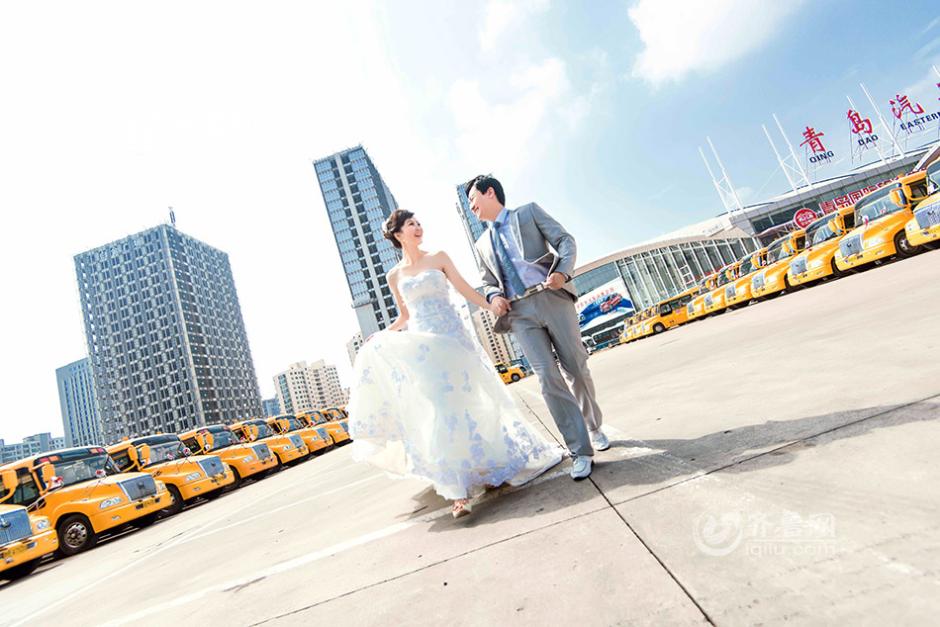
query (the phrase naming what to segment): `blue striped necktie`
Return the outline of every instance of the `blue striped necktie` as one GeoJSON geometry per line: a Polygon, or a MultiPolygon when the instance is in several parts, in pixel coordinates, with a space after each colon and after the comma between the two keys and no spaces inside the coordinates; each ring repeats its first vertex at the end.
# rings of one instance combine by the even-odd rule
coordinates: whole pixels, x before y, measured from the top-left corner
{"type": "Polygon", "coordinates": [[[499,232],[500,224],[494,223],[491,233],[493,239],[498,263],[503,277],[504,285],[509,288],[510,292],[509,296],[520,296],[524,293],[526,289],[515,267],[512,263],[499,232]]]}

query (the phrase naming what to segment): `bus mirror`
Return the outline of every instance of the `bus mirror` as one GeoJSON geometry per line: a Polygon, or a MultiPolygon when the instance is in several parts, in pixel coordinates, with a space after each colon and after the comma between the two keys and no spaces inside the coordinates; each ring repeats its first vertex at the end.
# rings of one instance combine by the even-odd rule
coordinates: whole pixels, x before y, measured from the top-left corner
{"type": "Polygon", "coordinates": [[[259,427],[256,425],[247,425],[248,439],[252,441],[257,439],[259,435],[260,431],[259,427]]]}
{"type": "Polygon", "coordinates": [[[214,443],[214,437],[212,433],[207,433],[203,435],[203,439],[204,447],[207,452],[212,450],[214,443]]]}
{"type": "Polygon", "coordinates": [[[48,462],[42,463],[39,468],[39,474],[44,485],[51,486],[54,482],[55,478],[55,469],[54,465],[48,462]]]}
{"type": "Polygon", "coordinates": [[[141,444],[136,448],[137,459],[140,466],[143,467],[149,464],[150,462],[151,453],[149,445],[145,444],[141,444]]]}
{"type": "Polygon", "coordinates": [[[907,186],[901,186],[903,187],[891,189],[889,193],[890,199],[895,205],[899,207],[903,207],[907,204],[905,198],[908,196],[904,193],[910,189],[908,187],[907,190],[903,188],[907,186]]]}
{"type": "MultiPolygon", "coordinates": [[[[18,481],[17,480],[16,471],[12,469],[2,470],[2,479],[3,493],[0,497],[0,501],[4,501],[11,497],[17,486],[18,481]]],[[[43,480],[45,484],[48,485],[48,481],[43,480]]],[[[54,473],[54,468],[52,472],[54,473]]]]}
{"type": "Polygon", "coordinates": [[[184,456],[188,456],[192,455],[192,452],[190,448],[184,445],[182,451],[184,456]]]}
{"type": "Polygon", "coordinates": [[[138,452],[136,448],[131,445],[127,450],[128,459],[131,463],[132,466],[137,464],[139,460],[138,459],[138,452]]]}

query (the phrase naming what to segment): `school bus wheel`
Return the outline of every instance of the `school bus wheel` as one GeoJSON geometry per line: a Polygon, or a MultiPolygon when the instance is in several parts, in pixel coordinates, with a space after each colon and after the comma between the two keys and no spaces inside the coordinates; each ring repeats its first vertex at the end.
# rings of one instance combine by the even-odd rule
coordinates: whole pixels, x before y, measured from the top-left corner
{"type": "Polygon", "coordinates": [[[241,485],[242,479],[237,469],[233,465],[231,469],[233,476],[233,482],[225,490],[230,491],[237,489],[241,485]]]}
{"type": "Polygon", "coordinates": [[[895,248],[898,256],[903,258],[913,256],[917,251],[914,246],[912,246],[908,240],[904,231],[902,230],[895,236],[894,241],[895,248]]]}
{"type": "Polygon", "coordinates": [[[654,334],[658,334],[664,331],[665,331],[665,329],[664,325],[660,323],[656,323],[654,326],[653,331],[654,329],[654,334]]]}
{"type": "Polygon", "coordinates": [[[73,514],[63,518],[56,527],[59,541],[59,551],[66,556],[71,556],[94,547],[97,542],[97,537],[92,526],[87,518],[81,514],[73,514]]]}
{"type": "Polygon", "coordinates": [[[171,502],[167,507],[160,510],[161,514],[166,517],[175,515],[183,509],[184,503],[181,493],[177,487],[171,484],[167,484],[166,486],[171,498],[171,502]]]}

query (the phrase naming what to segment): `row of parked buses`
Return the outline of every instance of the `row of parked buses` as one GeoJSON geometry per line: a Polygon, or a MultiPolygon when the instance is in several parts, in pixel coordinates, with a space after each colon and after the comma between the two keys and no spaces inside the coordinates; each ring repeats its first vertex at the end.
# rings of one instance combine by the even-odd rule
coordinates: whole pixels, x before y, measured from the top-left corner
{"type": "Polygon", "coordinates": [[[44,557],[52,553],[67,557],[94,547],[100,537],[125,530],[129,526],[141,528],[151,525],[159,518],[176,514],[198,498],[212,499],[240,486],[246,478],[259,479],[275,469],[292,465],[349,442],[348,415],[343,407],[332,407],[321,411],[241,421],[231,425],[211,425],[177,434],[160,434],[132,438],[107,447],[89,446],[59,450],[30,457],[0,467],[0,579],[16,579],[30,574],[44,557]]]}
{"type": "Polygon", "coordinates": [[[729,309],[733,309],[830,278],[836,278],[893,257],[909,257],[936,245],[940,240],[940,157],[931,162],[926,169],[901,176],[893,183],[867,194],[854,205],[820,217],[806,227],[781,236],[766,247],[746,255],[702,280],[700,284],[634,315],[626,322],[620,340],[628,342],[659,333],[676,326],[729,309]]]}

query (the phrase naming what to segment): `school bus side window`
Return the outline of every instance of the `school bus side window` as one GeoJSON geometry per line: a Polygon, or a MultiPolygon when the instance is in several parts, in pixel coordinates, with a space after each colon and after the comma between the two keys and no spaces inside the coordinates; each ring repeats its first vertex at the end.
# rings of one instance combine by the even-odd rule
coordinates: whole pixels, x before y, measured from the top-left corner
{"type": "Polygon", "coordinates": [[[13,502],[27,507],[39,498],[39,491],[33,478],[28,469],[21,468],[17,470],[18,484],[13,497],[13,502]]]}
{"type": "Polygon", "coordinates": [[[193,452],[201,450],[201,447],[195,437],[191,438],[184,439],[183,444],[193,452]]]}

